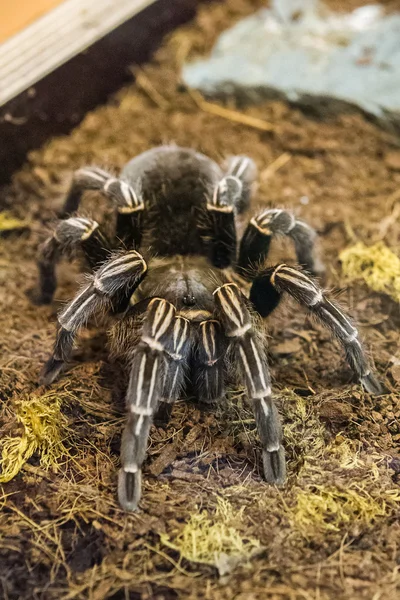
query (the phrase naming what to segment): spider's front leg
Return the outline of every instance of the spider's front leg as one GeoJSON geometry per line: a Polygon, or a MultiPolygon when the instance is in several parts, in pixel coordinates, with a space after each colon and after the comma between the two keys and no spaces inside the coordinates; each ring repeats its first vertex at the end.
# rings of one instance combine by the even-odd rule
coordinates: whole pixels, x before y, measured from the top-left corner
{"type": "Polygon", "coordinates": [[[265,479],[270,483],[283,484],[286,478],[286,469],[285,454],[282,442],[282,431],[279,415],[271,396],[271,383],[269,370],[264,349],[258,338],[252,323],[252,319],[246,304],[246,300],[236,284],[229,283],[218,288],[214,293],[218,316],[224,328],[226,336],[232,340],[235,356],[245,380],[248,394],[252,402],[256,423],[263,449],[263,463],[265,479]]]}
{"type": "Polygon", "coordinates": [[[70,357],[76,337],[80,328],[86,325],[89,319],[106,313],[119,311],[126,307],[132,294],[143,278],[147,270],[147,266],[142,256],[137,251],[128,251],[112,257],[101,267],[96,271],[89,284],[85,286],[60,314],[58,320],[60,325],[51,358],[47,361],[42,374],[42,382],[47,385],[54,380],[70,357]]]}
{"type": "Polygon", "coordinates": [[[51,303],[57,284],[55,268],[60,257],[64,254],[73,254],[76,249],[81,249],[90,267],[94,269],[107,259],[111,250],[110,243],[100,230],[97,221],[77,216],[59,222],[52,236],[47,239],[40,249],[38,261],[39,279],[39,290],[38,303],[43,304],[51,303]]]}
{"type": "Polygon", "coordinates": [[[382,392],[382,388],[373,374],[364,350],[359,338],[357,329],[337,305],[326,297],[323,291],[317,283],[300,270],[283,264],[279,265],[262,270],[254,280],[250,293],[250,298],[255,308],[262,317],[267,317],[277,304],[282,293],[286,292],[291,296],[301,305],[310,310],[312,315],[316,317],[322,324],[328,327],[343,347],[349,364],[366,390],[374,395],[382,392]]]}
{"type": "Polygon", "coordinates": [[[194,381],[197,398],[202,402],[209,403],[219,399],[224,395],[225,365],[224,358],[227,347],[227,341],[219,322],[213,319],[203,321],[199,324],[196,361],[193,369],[194,373],[194,381]]]}
{"type": "Polygon", "coordinates": [[[126,399],[126,403],[129,414],[122,438],[121,453],[121,469],[119,473],[118,495],[120,504],[125,510],[132,511],[136,509],[141,496],[141,467],[145,458],[149,433],[153,418],[160,401],[170,404],[178,397],[183,385],[190,343],[189,326],[187,319],[177,316],[173,305],[161,298],[155,298],[149,303],[143,326],[141,337],[133,359],[126,399]]]}
{"type": "Polygon", "coordinates": [[[299,264],[314,275],[320,275],[324,272],[324,268],[315,251],[316,232],[305,222],[296,218],[290,211],[279,209],[266,209],[256,216],[252,218],[246,229],[240,244],[238,267],[239,272],[245,276],[254,267],[265,262],[268,256],[271,242],[274,237],[283,236],[288,236],[293,242],[299,264]]]}
{"type": "Polygon", "coordinates": [[[103,193],[116,207],[117,213],[116,235],[128,248],[133,247],[138,248],[141,242],[143,221],[142,217],[145,206],[142,196],[140,183],[138,183],[135,190],[127,181],[115,177],[105,170],[95,167],[84,167],[79,169],[74,173],[72,183],[70,188],[61,213],[62,219],[69,216],[77,211],[83,194],[86,190],[97,190],[103,193]]]}

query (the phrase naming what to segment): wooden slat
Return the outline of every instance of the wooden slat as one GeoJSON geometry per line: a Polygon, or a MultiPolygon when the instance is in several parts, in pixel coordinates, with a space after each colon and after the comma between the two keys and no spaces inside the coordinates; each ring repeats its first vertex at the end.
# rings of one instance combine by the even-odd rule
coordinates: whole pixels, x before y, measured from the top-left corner
{"type": "Polygon", "coordinates": [[[0,106],[28,88],[68,60],[88,47],[127,20],[154,2],[156,0],[64,0],[61,4],[0,45],[0,106]]]}
{"type": "MultiPolygon", "coordinates": [[[[206,3],[216,0],[156,0],[96,41],[83,52],[79,52],[39,80],[35,84],[6,102],[0,109],[0,185],[9,181],[13,171],[21,165],[29,151],[42,145],[49,137],[67,133],[78,124],[88,111],[105,102],[111,93],[128,81],[132,81],[132,73],[128,66],[134,64],[139,65],[148,61],[167,33],[194,17],[198,5],[202,2],[206,3]]],[[[0,77],[0,89],[3,82],[0,77]]]]}

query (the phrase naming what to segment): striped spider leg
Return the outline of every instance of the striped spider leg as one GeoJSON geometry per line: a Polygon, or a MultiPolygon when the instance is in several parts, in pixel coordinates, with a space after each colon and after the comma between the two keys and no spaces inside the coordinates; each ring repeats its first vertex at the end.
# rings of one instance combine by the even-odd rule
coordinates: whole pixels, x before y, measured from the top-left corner
{"type": "Polygon", "coordinates": [[[236,259],[236,247],[237,243],[236,236],[235,211],[235,204],[240,197],[242,189],[242,182],[236,177],[230,175],[223,178],[217,185],[214,190],[212,198],[208,201],[206,207],[210,225],[209,255],[210,261],[215,267],[223,269],[229,266],[236,259]]]}
{"type": "Polygon", "coordinates": [[[380,394],[382,390],[372,371],[362,345],[359,339],[357,329],[339,307],[327,297],[317,283],[300,270],[284,264],[262,270],[254,280],[250,292],[250,299],[256,309],[262,317],[268,316],[278,302],[281,295],[286,292],[291,296],[301,305],[310,310],[311,314],[330,330],[344,348],[348,363],[366,390],[373,394],[380,394]]]}
{"type": "Polygon", "coordinates": [[[284,483],[286,476],[285,452],[282,443],[282,431],[279,415],[271,396],[271,380],[265,352],[253,326],[251,315],[247,307],[245,298],[236,284],[228,283],[216,289],[214,293],[217,315],[223,326],[227,337],[231,340],[240,370],[244,377],[248,394],[252,404],[257,427],[262,445],[263,465],[265,478],[268,482],[278,484],[284,483]]]}
{"type": "Polygon", "coordinates": [[[212,402],[222,397],[225,392],[225,377],[226,373],[225,362],[225,355],[228,344],[222,328],[219,322],[213,319],[201,321],[198,329],[197,352],[194,368],[194,381],[197,398],[202,402],[212,402]]]}
{"type": "Polygon", "coordinates": [[[42,373],[42,382],[47,385],[54,380],[70,357],[76,337],[80,328],[86,325],[89,319],[107,313],[116,311],[128,303],[130,297],[143,278],[147,270],[147,266],[142,256],[137,251],[127,251],[111,257],[104,265],[99,268],[91,278],[89,283],[81,290],[59,315],[58,320],[60,325],[51,357],[47,362],[42,373]]]}
{"type": "Polygon", "coordinates": [[[256,216],[252,218],[246,229],[240,244],[238,267],[239,273],[244,274],[255,265],[265,263],[268,255],[272,238],[279,236],[288,236],[293,242],[299,264],[312,274],[316,275],[324,273],[324,268],[315,251],[316,232],[305,222],[296,218],[290,211],[279,209],[266,209],[256,216]]]}
{"type": "Polygon", "coordinates": [[[257,176],[257,168],[253,160],[247,156],[243,155],[236,155],[228,158],[224,163],[223,168],[227,175],[239,179],[241,183],[241,193],[236,202],[236,209],[239,214],[245,211],[249,208],[252,188],[257,176]]]}
{"type": "Polygon", "coordinates": [[[139,247],[141,243],[143,222],[142,217],[145,206],[143,199],[140,181],[136,183],[135,189],[127,182],[98,167],[84,167],[75,171],[71,185],[61,213],[62,219],[77,211],[83,194],[86,190],[98,190],[107,198],[111,200],[117,211],[116,237],[124,243],[126,247],[139,247]]]}
{"type": "Polygon", "coordinates": [[[209,253],[210,261],[216,268],[226,268],[236,261],[237,244],[235,215],[242,212],[248,208],[250,199],[251,187],[257,172],[254,162],[246,156],[233,156],[224,165],[226,174],[215,187],[212,196],[207,202],[206,207],[210,225],[209,253]]]}
{"type": "Polygon", "coordinates": [[[190,327],[188,319],[176,315],[176,309],[170,302],[160,298],[155,298],[149,303],[144,321],[140,341],[135,351],[131,367],[129,383],[126,398],[128,417],[122,438],[121,449],[121,468],[119,473],[118,494],[120,504],[125,510],[132,511],[136,509],[141,496],[141,467],[145,458],[149,433],[154,416],[160,402],[171,404],[178,398],[183,386],[190,347],[190,327]]]}
{"type": "Polygon", "coordinates": [[[38,303],[43,304],[51,303],[57,284],[55,268],[60,257],[65,254],[71,255],[78,249],[82,250],[87,262],[93,270],[108,258],[111,250],[111,244],[102,233],[97,222],[91,219],[76,216],[58,222],[56,229],[53,233],[40,248],[38,261],[39,279],[39,292],[38,303]]]}

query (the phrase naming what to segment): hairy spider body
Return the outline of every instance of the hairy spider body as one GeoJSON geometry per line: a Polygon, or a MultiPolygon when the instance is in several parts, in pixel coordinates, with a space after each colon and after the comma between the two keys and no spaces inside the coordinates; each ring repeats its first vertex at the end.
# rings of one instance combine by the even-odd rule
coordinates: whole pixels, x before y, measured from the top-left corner
{"type": "Polygon", "coordinates": [[[328,327],[344,348],[348,362],[366,389],[379,394],[380,387],[370,369],[355,327],[306,272],[317,274],[321,268],[314,254],[315,231],[288,211],[268,209],[251,218],[239,244],[237,240],[236,217],[249,207],[251,188],[256,176],[255,164],[246,156],[231,157],[222,168],[207,157],[192,150],[165,145],[144,153],[127,163],[119,179],[96,167],[85,167],[76,172],[62,212],[62,219],[41,250],[39,261],[41,302],[51,302],[56,287],[55,264],[62,254],[76,248],[82,251],[94,273],[88,283],[58,316],[60,325],[52,356],[44,367],[43,382],[51,383],[69,359],[79,330],[92,317],[108,315],[114,319],[110,332],[112,354],[128,363],[129,382],[126,394],[127,420],[122,439],[118,494],[121,505],[127,510],[136,510],[141,494],[141,469],[145,456],[150,428],[157,411],[167,417],[173,404],[190,386],[200,401],[213,402],[224,396],[227,373],[233,368],[245,384],[261,441],[264,473],[267,482],[279,484],[285,482],[286,470],[280,420],[271,395],[271,385],[262,327],[256,321],[269,316],[285,291],[328,327]],[[84,190],[99,190],[114,204],[117,213],[115,239],[107,240],[97,222],[76,215],[84,190]],[[275,235],[288,235],[292,240],[302,269],[282,264],[271,267],[266,266],[270,243],[275,235]]]}

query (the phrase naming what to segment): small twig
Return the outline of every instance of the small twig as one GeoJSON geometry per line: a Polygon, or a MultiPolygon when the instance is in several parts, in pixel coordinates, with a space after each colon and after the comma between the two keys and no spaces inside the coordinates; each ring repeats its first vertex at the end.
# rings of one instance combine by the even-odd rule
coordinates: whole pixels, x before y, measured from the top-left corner
{"type": "Polygon", "coordinates": [[[395,204],[391,214],[386,217],[381,221],[378,232],[377,240],[381,241],[385,238],[387,234],[389,229],[398,221],[400,214],[400,203],[395,204]]]}
{"type": "Polygon", "coordinates": [[[151,81],[147,76],[143,70],[139,66],[135,66],[130,68],[131,71],[135,78],[137,84],[149,97],[157,106],[163,110],[169,109],[170,104],[158,91],[153,85],[151,81]]]}
{"type": "Polygon", "coordinates": [[[281,168],[291,160],[292,156],[290,153],[286,152],[282,154],[265,168],[260,174],[260,180],[265,181],[277,172],[281,168]]]}
{"type": "MultiPolygon", "coordinates": [[[[173,559],[167,554],[161,550],[145,542],[143,542],[144,547],[160,556],[171,563],[180,573],[184,575],[193,578],[198,576],[191,573],[186,570],[177,562],[173,559]]],[[[179,550],[172,544],[165,540],[161,542],[166,546],[174,550],[179,552],[179,550]]]]}
{"type": "Polygon", "coordinates": [[[386,205],[388,210],[392,209],[396,203],[400,200],[400,189],[398,189],[390,195],[386,200],[386,205]]]}
{"type": "Polygon", "coordinates": [[[261,119],[247,115],[235,110],[229,109],[217,104],[206,101],[198,91],[188,88],[188,92],[198,107],[205,112],[215,115],[234,122],[240,123],[259,130],[266,131],[270,131],[274,130],[274,126],[270,123],[261,119]]]}
{"type": "Polygon", "coordinates": [[[348,239],[354,243],[358,241],[358,239],[350,223],[350,220],[346,216],[343,221],[343,223],[346,235],[348,239]]]}

